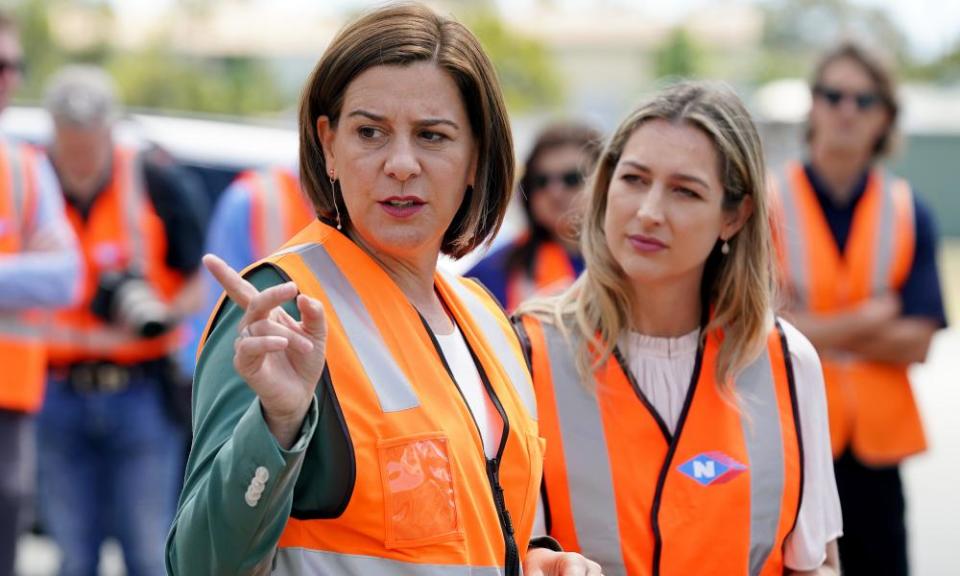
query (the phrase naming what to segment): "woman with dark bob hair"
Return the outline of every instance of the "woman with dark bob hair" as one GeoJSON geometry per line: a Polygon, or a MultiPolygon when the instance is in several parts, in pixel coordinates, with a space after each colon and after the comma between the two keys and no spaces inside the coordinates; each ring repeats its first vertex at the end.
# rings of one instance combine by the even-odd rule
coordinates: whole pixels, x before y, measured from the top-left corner
{"type": "Polygon", "coordinates": [[[519,343],[500,307],[476,284],[440,273],[435,266],[441,253],[458,259],[488,239],[500,226],[511,191],[514,168],[510,129],[497,78],[477,40],[465,27],[418,4],[399,4],[372,11],[341,29],[315,68],[301,103],[301,180],[319,216],[276,253],[240,275],[212,254],[204,262],[226,291],[202,338],[194,392],[194,438],[178,512],[166,546],[169,574],[521,574],[600,574],[599,566],[545,538],[530,542],[542,471],[543,443],[538,431],[534,397],[519,343]]]}

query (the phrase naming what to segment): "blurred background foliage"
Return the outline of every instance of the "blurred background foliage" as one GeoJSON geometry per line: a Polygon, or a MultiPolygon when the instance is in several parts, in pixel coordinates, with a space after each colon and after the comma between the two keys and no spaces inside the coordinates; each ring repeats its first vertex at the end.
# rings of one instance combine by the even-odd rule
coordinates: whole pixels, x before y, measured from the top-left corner
{"type": "MultiPolygon", "coordinates": [[[[103,66],[114,76],[126,104],[131,107],[243,116],[275,113],[295,107],[298,94],[281,91],[271,68],[265,60],[249,56],[203,57],[178,52],[171,41],[172,31],[166,30],[153,39],[146,48],[133,51],[120,49],[106,41],[114,16],[111,4],[105,1],[23,0],[3,3],[17,16],[27,62],[27,74],[18,98],[23,101],[36,101],[42,98],[44,83],[51,73],[66,63],[81,62],[103,66]],[[85,26],[102,29],[86,31],[94,42],[78,46],[63,46],[51,29],[51,13],[68,6],[75,9],[78,3],[87,7],[85,26]]],[[[458,11],[462,19],[483,42],[498,71],[509,107],[520,112],[539,107],[553,107],[563,102],[563,90],[547,51],[541,43],[510,32],[498,17],[495,7],[487,2],[464,3],[458,11]]],[[[178,4],[193,18],[202,19],[213,14],[218,0],[179,0],[178,4]]]]}
{"type": "MultiPolygon", "coordinates": [[[[20,100],[36,101],[42,96],[43,84],[50,73],[67,62],[86,62],[102,65],[115,76],[125,102],[131,107],[240,116],[274,115],[292,110],[297,105],[298,89],[284,89],[268,59],[252,55],[208,56],[178,51],[169,25],[135,49],[119,47],[108,41],[115,17],[113,3],[103,0],[5,0],[0,5],[13,10],[20,23],[28,68],[20,100]],[[66,8],[84,11],[82,39],[65,46],[51,28],[51,15],[66,8]]],[[[722,78],[736,84],[757,86],[776,78],[807,76],[811,62],[823,46],[844,35],[866,37],[896,58],[903,79],[943,84],[960,82],[960,39],[954,49],[931,61],[917,62],[910,58],[906,38],[885,10],[844,0],[771,0],[757,4],[763,20],[759,42],[749,54],[717,52],[706,45],[681,22],[665,33],[651,51],[651,70],[657,78],[698,76],[722,78]]],[[[509,108],[515,112],[562,109],[566,95],[563,81],[548,46],[509,27],[500,16],[492,0],[447,0],[446,5],[479,36],[499,73],[509,108]]],[[[177,0],[173,5],[191,19],[213,18],[225,0],[177,0]]]]}
{"type": "MultiPolygon", "coordinates": [[[[87,5],[89,12],[85,24],[103,29],[88,31],[93,43],[69,47],[60,44],[51,29],[50,14],[67,6],[77,7],[78,2],[63,0],[24,0],[14,3],[14,13],[17,17],[27,61],[27,72],[19,98],[28,101],[36,101],[42,98],[45,81],[53,71],[67,63],[83,62],[103,66],[114,76],[125,104],[133,107],[245,116],[280,110],[293,103],[278,91],[269,67],[261,60],[250,57],[203,58],[177,52],[168,37],[169,31],[152,40],[146,48],[134,51],[119,49],[106,41],[108,29],[112,27],[113,11],[109,2],[88,0],[78,3],[87,5]]],[[[212,2],[182,1],[198,17],[202,17],[212,2]]]]}
{"type": "Polygon", "coordinates": [[[469,10],[463,16],[464,22],[483,44],[496,69],[503,88],[505,98],[512,111],[523,112],[539,108],[550,108],[562,104],[564,95],[558,73],[545,46],[536,40],[513,33],[506,28],[494,9],[488,6],[469,10]]]}

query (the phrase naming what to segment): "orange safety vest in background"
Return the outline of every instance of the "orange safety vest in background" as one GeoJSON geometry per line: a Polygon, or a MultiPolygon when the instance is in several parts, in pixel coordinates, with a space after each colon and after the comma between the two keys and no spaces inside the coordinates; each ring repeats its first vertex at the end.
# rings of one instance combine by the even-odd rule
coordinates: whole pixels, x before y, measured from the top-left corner
{"type": "MultiPolygon", "coordinates": [[[[914,198],[907,182],[879,169],[870,172],[865,193],[856,206],[845,251],[841,254],[813,189],[800,163],[791,163],[775,185],[779,228],[775,234],[783,278],[795,309],[817,315],[828,315],[854,308],[872,297],[899,290],[906,281],[913,262],[915,246],[914,198]]],[[[908,378],[907,365],[825,357],[822,360],[826,385],[833,453],[838,458],[849,446],[860,461],[875,465],[891,465],[925,449],[926,443],[920,416],[908,378]]]]}
{"type": "MultiPolygon", "coordinates": [[[[557,242],[547,241],[540,244],[535,255],[532,273],[532,277],[528,277],[525,271],[513,272],[508,280],[506,291],[506,310],[511,313],[524,301],[535,295],[550,295],[558,293],[570,286],[577,278],[576,272],[565,249],[557,242]]],[[[525,237],[520,239],[518,243],[528,241],[525,237]]]]}
{"type": "MultiPolygon", "coordinates": [[[[2,311],[0,315],[0,364],[3,368],[2,382],[0,386],[0,409],[35,413],[42,403],[45,375],[45,354],[38,328],[27,321],[22,311],[2,311]]],[[[26,146],[0,140],[0,222],[0,254],[17,254],[24,248],[22,242],[34,223],[37,208],[38,194],[36,178],[36,152],[26,146]]]]}
{"type": "Polygon", "coordinates": [[[719,391],[714,371],[721,335],[712,332],[701,346],[684,408],[673,434],[639,388],[618,351],[596,371],[592,386],[583,385],[575,364],[576,351],[558,328],[527,315],[520,319],[531,351],[531,365],[540,418],[540,429],[549,444],[544,471],[545,502],[550,534],[569,551],[576,551],[601,564],[607,575],[782,575],[784,570],[783,547],[797,520],[802,488],[802,452],[797,403],[786,341],[779,329],[772,330],[762,355],[737,376],[733,385],[739,407],[719,391]]]}
{"type": "Polygon", "coordinates": [[[481,287],[471,281],[436,273],[436,288],[469,345],[494,405],[505,419],[499,457],[487,460],[476,424],[447,367],[432,333],[395,283],[371,257],[341,233],[316,220],[267,261],[295,282],[300,291],[323,302],[328,325],[327,353],[330,381],[349,436],[356,475],[350,499],[340,516],[329,519],[289,519],[278,544],[274,574],[433,575],[438,573],[482,576],[519,575],[533,523],[541,480],[543,451],[537,428],[534,395],[518,340],[503,312],[481,287]]]}
{"type": "Polygon", "coordinates": [[[300,188],[297,176],[290,171],[282,168],[271,168],[262,170],[245,172],[239,178],[251,191],[251,220],[252,244],[256,261],[264,258],[279,248],[316,217],[314,210],[300,188]]]}
{"type": "Polygon", "coordinates": [[[134,267],[140,271],[159,297],[166,302],[171,302],[184,283],[184,275],[166,266],[167,238],[163,222],[154,209],[145,186],[141,156],[134,150],[118,147],[114,152],[112,163],[113,174],[107,188],[96,197],[85,221],[77,209],[67,204],[66,212],[77,236],[85,263],[85,280],[79,305],[53,314],[53,328],[47,338],[50,365],[59,366],[90,360],[110,361],[120,364],[129,364],[162,358],[175,348],[181,334],[176,330],[155,338],[142,339],[125,329],[105,322],[89,309],[97,291],[101,274],[108,271],[121,271],[134,267]]]}

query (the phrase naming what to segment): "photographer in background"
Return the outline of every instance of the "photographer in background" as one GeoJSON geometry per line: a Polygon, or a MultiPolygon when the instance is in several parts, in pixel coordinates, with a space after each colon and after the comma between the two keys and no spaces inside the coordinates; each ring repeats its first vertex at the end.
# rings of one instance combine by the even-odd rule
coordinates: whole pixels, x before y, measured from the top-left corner
{"type": "Polygon", "coordinates": [[[202,217],[193,210],[188,190],[173,170],[150,160],[141,152],[114,143],[112,127],[119,113],[111,79],[99,68],[77,66],[63,69],[51,79],[44,102],[54,122],[54,138],[48,151],[65,196],[68,216],[79,240],[85,263],[84,291],[78,306],[57,314],[49,339],[49,377],[45,405],[39,418],[40,510],[43,522],[63,552],[62,576],[96,574],[101,542],[110,535],[119,539],[129,575],[163,575],[163,543],[174,512],[183,459],[184,435],[169,409],[168,394],[175,373],[170,358],[180,344],[179,322],[202,304],[203,296],[197,273],[202,249],[202,217]]]}

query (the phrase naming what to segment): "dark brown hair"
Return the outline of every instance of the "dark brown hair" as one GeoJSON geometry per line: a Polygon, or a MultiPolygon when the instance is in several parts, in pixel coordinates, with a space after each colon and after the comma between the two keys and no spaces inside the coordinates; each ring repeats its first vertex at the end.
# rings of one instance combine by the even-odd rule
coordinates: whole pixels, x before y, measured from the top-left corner
{"type": "Polygon", "coordinates": [[[584,124],[568,122],[550,124],[539,133],[533,147],[526,158],[519,187],[523,207],[527,222],[529,233],[527,241],[516,247],[508,257],[506,267],[508,274],[519,270],[531,275],[534,261],[539,246],[553,237],[552,232],[535,221],[532,211],[531,200],[534,193],[533,180],[535,176],[534,167],[543,155],[557,149],[572,146],[581,149],[584,157],[584,164],[578,167],[584,175],[590,175],[601,151],[602,139],[599,132],[584,124]]]}
{"type": "Polygon", "coordinates": [[[341,30],[329,46],[311,74],[303,94],[300,107],[300,161],[301,181],[319,216],[330,220],[334,218],[336,201],[345,227],[350,223],[341,198],[336,198],[335,188],[327,178],[325,159],[316,129],[317,118],[325,115],[336,128],[347,87],[358,75],[375,66],[405,66],[420,62],[432,62],[450,74],[460,91],[477,144],[478,160],[475,184],[468,188],[463,202],[444,236],[441,251],[455,258],[461,257],[495,234],[502,222],[512,191],[515,167],[511,131],[499,83],[492,65],[475,36],[463,25],[451,19],[441,16],[420,3],[399,3],[369,12],[341,30]]]}
{"type": "MultiPolygon", "coordinates": [[[[887,156],[892,152],[896,138],[896,124],[900,108],[896,90],[896,80],[891,69],[878,54],[874,54],[862,46],[852,41],[844,41],[821,56],[815,68],[811,83],[811,90],[815,90],[821,83],[826,69],[836,61],[847,59],[854,61],[864,69],[874,83],[876,92],[882,105],[887,109],[890,119],[887,129],[874,144],[873,153],[874,158],[887,156]]],[[[806,139],[809,143],[813,136],[813,129],[808,120],[807,126],[806,139]]]]}

